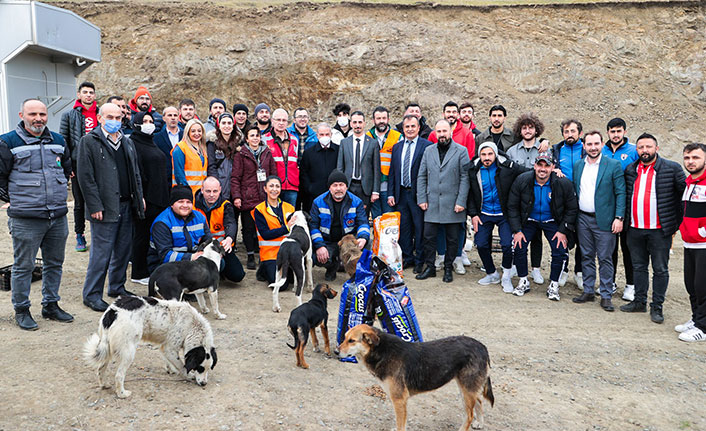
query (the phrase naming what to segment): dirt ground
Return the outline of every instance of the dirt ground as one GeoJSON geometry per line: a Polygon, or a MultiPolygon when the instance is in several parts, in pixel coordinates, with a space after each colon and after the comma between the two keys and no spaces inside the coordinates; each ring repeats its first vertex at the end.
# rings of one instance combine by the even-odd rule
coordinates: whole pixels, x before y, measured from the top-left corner
{"type": "MultiPolygon", "coordinates": [[[[41,282],[32,284],[32,311],[41,328],[35,332],[23,332],[14,324],[9,292],[0,292],[0,341],[5,378],[0,379],[0,430],[237,430],[388,430],[394,428],[394,415],[390,401],[381,396],[376,379],[361,365],[349,364],[307,350],[308,371],[296,368],[293,352],[284,344],[291,341],[285,326],[295,301],[291,291],[281,293],[282,313],[271,312],[271,291],[250,272],[240,285],[223,284],[220,296],[221,310],[229,315],[226,321],[209,318],[218,348],[219,361],[204,388],[164,373],[159,353],[151,346],[141,346],[127,375],[126,386],[133,394],[128,400],[117,399],[112,390],[99,390],[95,374],[84,365],[79,353],[85,339],[96,330],[101,315],[81,305],[81,290],[89,253],[75,253],[72,238],[67,243],[61,305],[76,317],[72,324],[62,324],[41,319],[41,282]]],[[[473,336],[488,346],[492,364],[491,374],[496,400],[495,408],[486,409],[486,430],[638,430],[661,431],[706,429],[703,402],[706,392],[706,357],[703,344],[680,343],[672,327],[689,318],[689,307],[682,280],[681,242],[677,238],[663,326],[651,323],[647,314],[605,313],[597,304],[575,305],[569,299],[579,292],[571,282],[561,289],[561,302],[547,301],[544,286],[533,285],[530,293],[521,298],[503,294],[499,286],[486,287],[476,284],[481,275],[475,250],[469,253],[473,263],[468,273],[447,286],[437,278],[419,283],[407,271],[407,280],[425,339],[461,334],[473,336]]],[[[409,430],[457,430],[464,417],[459,392],[453,383],[437,391],[412,398],[409,404],[409,430]]],[[[0,214],[0,262],[7,265],[13,259],[5,209],[0,214]]],[[[335,329],[339,298],[329,301],[329,326],[335,329]]],[[[146,295],[146,287],[128,284],[128,289],[146,295]]],[[[314,270],[315,281],[323,280],[323,271],[314,270]]],[[[548,262],[546,258],[541,269],[548,279],[548,262]]],[[[340,290],[341,275],[334,284],[340,290]]]]}

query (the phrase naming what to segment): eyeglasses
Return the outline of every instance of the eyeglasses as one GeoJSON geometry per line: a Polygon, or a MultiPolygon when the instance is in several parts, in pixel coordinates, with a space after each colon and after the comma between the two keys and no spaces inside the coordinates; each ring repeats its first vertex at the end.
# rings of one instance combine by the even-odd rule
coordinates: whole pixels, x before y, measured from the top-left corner
{"type": "Polygon", "coordinates": [[[310,117],[307,115],[298,115],[296,116],[295,117],[295,118],[300,119],[307,119],[310,117]]]}

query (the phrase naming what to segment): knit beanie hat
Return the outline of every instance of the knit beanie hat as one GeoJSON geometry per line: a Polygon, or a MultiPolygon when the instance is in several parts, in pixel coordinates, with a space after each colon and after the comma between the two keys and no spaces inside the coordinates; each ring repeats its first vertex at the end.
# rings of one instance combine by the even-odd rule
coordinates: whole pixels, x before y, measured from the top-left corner
{"type": "Polygon", "coordinates": [[[498,154],[498,149],[496,144],[492,141],[488,141],[483,143],[478,147],[477,154],[481,154],[480,153],[483,149],[488,147],[491,148],[496,155],[498,154]]]}
{"type": "Polygon", "coordinates": [[[171,189],[170,194],[170,206],[176,202],[183,199],[187,199],[193,203],[193,192],[190,186],[183,185],[176,185],[171,189]]]}
{"type": "Polygon", "coordinates": [[[327,185],[327,187],[330,187],[333,183],[340,182],[347,184],[348,184],[348,180],[345,174],[339,170],[333,170],[330,174],[328,178],[327,185]]]}
{"type": "Polygon", "coordinates": [[[237,113],[239,111],[243,111],[247,114],[245,115],[249,115],[249,111],[246,105],[244,104],[235,104],[233,107],[233,114],[237,113]]]}
{"type": "Polygon", "coordinates": [[[139,97],[146,94],[147,95],[152,99],[151,95],[148,90],[143,86],[139,86],[137,90],[134,97],[134,101],[136,102],[139,97]]]}
{"type": "Polygon", "coordinates": [[[227,112],[223,112],[218,118],[218,122],[220,125],[220,123],[223,118],[230,118],[232,121],[233,119],[233,115],[227,112]]]}
{"type": "Polygon", "coordinates": [[[222,99],[218,98],[213,98],[209,103],[209,110],[212,108],[213,104],[218,103],[222,105],[225,111],[227,104],[226,106],[226,102],[222,99]]]}
{"type": "Polygon", "coordinates": [[[254,114],[256,117],[260,110],[266,109],[267,111],[271,113],[271,109],[270,108],[267,104],[263,103],[261,103],[256,106],[254,112],[254,114]]]}

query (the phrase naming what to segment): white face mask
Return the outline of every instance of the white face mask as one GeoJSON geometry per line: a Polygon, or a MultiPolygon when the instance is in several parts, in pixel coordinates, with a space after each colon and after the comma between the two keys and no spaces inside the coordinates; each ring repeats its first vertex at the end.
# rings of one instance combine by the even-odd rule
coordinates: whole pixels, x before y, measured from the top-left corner
{"type": "Polygon", "coordinates": [[[331,140],[331,138],[327,136],[322,136],[324,137],[320,137],[319,140],[320,144],[326,147],[330,144],[331,140]]]}
{"type": "Polygon", "coordinates": [[[349,118],[346,116],[342,116],[337,118],[337,123],[340,127],[344,127],[348,126],[349,122],[349,118]]]}
{"type": "Polygon", "coordinates": [[[147,135],[151,135],[154,131],[155,129],[155,125],[152,123],[148,123],[146,124],[142,124],[140,127],[141,132],[147,134],[147,135]]]}

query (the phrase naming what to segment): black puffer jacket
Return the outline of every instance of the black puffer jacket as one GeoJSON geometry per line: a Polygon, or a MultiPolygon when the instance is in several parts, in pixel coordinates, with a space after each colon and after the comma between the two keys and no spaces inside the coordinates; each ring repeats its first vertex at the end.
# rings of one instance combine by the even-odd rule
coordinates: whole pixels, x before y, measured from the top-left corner
{"type": "MultiPolygon", "coordinates": [[[[511,160],[502,153],[498,155],[496,160],[497,168],[495,180],[501,207],[503,214],[508,215],[507,203],[511,187],[516,177],[526,170],[525,168],[511,160]]],[[[479,172],[482,165],[480,158],[476,157],[471,163],[469,174],[470,189],[468,194],[467,205],[467,214],[472,217],[480,215],[483,199],[482,193],[483,189],[479,172]]]]}
{"type": "Polygon", "coordinates": [[[70,155],[74,163],[74,171],[76,171],[76,162],[78,158],[78,145],[81,139],[85,134],[85,118],[82,112],[82,107],[79,106],[63,113],[60,122],[60,133],[64,139],[68,147],[70,155]]]}
{"type": "MultiPolygon", "coordinates": [[[[575,230],[575,224],[578,211],[578,201],[572,182],[564,177],[560,178],[553,172],[550,177],[551,194],[550,205],[550,210],[559,232],[568,235],[575,230]]],[[[507,218],[513,233],[519,232],[528,219],[534,205],[535,197],[534,189],[535,179],[535,171],[528,171],[518,176],[512,186],[507,204],[508,208],[507,218]]]]}
{"type": "MultiPolygon", "coordinates": [[[[673,235],[678,229],[683,217],[682,195],[686,185],[686,177],[680,165],[673,161],[662,158],[658,155],[654,165],[655,173],[655,184],[657,195],[657,212],[662,231],[666,235],[673,235]]],[[[631,206],[634,184],[637,178],[637,168],[640,163],[639,159],[627,166],[625,171],[626,193],[627,198],[625,226],[630,226],[631,206]]]]}

